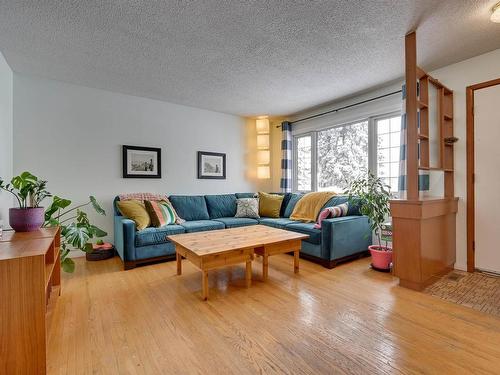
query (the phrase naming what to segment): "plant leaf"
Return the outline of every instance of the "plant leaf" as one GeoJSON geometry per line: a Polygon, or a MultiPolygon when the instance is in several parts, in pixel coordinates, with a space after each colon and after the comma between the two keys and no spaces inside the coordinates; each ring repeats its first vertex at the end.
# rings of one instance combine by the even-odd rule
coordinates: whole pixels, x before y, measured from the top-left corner
{"type": "Polygon", "coordinates": [[[89,198],[92,205],[96,212],[102,215],[105,215],[105,211],[99,204],[94,196],[90,196],[89,198]]]}
{"type": "Polygon", "coordinates": [[[61,260],[61,266],[64,272],[71,273],[73,273],[75,269],[75,265],[74,261],[70,258],[66,258],[63,260],[61,260]]]}

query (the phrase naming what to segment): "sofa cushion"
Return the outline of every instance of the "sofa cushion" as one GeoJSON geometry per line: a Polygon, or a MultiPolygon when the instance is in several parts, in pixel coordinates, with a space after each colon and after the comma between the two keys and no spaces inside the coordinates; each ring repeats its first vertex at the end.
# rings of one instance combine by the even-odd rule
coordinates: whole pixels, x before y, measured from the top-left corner
{"type": "Polygon", "coordinates": [[[135,238],[135,246],[139,247],[160,244],[169,242],[167,238],[168,235],[180,234],[185,232],[185,229],[180,225],[168,225],[160,228],[156,228],[150,227],[137,232],[135,238]]]}
{"type": "Polygon", "coordinates": [[[258,223],[265,225],[276,228],[283,229],[284,229],[287,224],[290,224],[295,222],[287,218],[260,218],[258,223]]]}
{"type": "Polygon", "coordinates": [[[256,194],[257,193],[235,193],[236,197],[239,198],[254,198],[256,194]]]}
{"type": "MultiPolygon", "coordinates": [[[[344,203],[348,202],[348,196],[346,195],[338,195],[333,197],[328,201],[327,201],[323,207],[323,208],[337,206],[344,203]]],[[[347,215],[348,216],[360,216],[361,214],[359,210],[359,204],[355,204],[349,203],[349,209],[347,215]]]]}
{"type": "Polygon", "coordinates": [[[211,219],[226,217],[234,217],[236,213],[236,194],[224,194],[222,195],[205,195],[205,198],[209,215],[211,219]]]}
{"type": "Polygon", "coordinates": [[[185,221],[187,222],[181,224],[181,226],[185,228],[186,233],[205,231],[220,229],[224,229],[225,227],[224,223],[220,222],[221,221],[205,220],[195,220],[193,221],[185,221]]]}
{"type": "Polygon", "coordinates": [[[124,201],[116,201],[116,204],[120,212],[124,217],[132,220],[135,222],[137,230],[142,230],[148,227],[151,223],[150,217],[145,207],[144,203],[136,200],[126,200],[124,201]]]}
{"type": "Polygon", "coordinates": [[[256,219],[260,218],[259,213],[259,202],[258,198],[238,198],[236,202],[237,204],[237,210],[234,216],[237,218],[251,218],[256,219]]]}
{"type": "Polygon", "coordinates": [[[314,228],[315,223],[310,223],[292,222],[294,223],[287,224],[284,229],[292,231],[309,235],[309,238],[303,240],[313,244],[321,244],[321,230],[314,228]]]}
{"type": "Polygon", "coordinates": [[[284,210],[283,217],[289,218],[291,215],[298,201],[302,198],[303,194],[295,193],[290,193],[289,198],[288,198],[286,207],[284,210]]]}
{"type": "Polygon", "coordinates": [[[267,217],[278,218],[280,217],[280,212],[282,204],[284,197],[283,195],[275,194],[270,194],[262,192],[259,192],[259,215],[263,217],[267,217]]]}
{"type": "Polygon", "coordinates": [[[205,196],[193,196],[173,195],[169,197],[170,201],[181,218],[187,221],[202,220],[209,220],[209,215],[206,203],[205,196]]]}
{"type": "Polygon", "coordinates": [[[259,223],[258,220],[250,218],[234,217],[222,217],[224,218],[220,218],[214,219],[214,221],[218,221],[223,223],[224,224],[226,228],[233,228],[252,225],[255,225],[259,223]]]}

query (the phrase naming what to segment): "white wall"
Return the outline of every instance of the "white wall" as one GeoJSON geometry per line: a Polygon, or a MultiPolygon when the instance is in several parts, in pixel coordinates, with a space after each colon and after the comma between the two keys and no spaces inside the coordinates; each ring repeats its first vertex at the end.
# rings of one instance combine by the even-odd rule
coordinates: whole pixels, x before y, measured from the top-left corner
{"type": "MultiPolygon", "coordinates": [[[[8,181],[12,178],[13,158],[13,149],[12,145],[13,129],[13,73],[0,52],[0,177],[8,181]]],[[[12,207],[13,201],[12,196],[8,193],[4,191],[0,193],[0,219],[3,223],[4,227],[8,227],[8,209],[12,207]]]]}
{"type": "Polygon", "coordinates": [[[76,203],[84,202],[91,193],[104,205],[108,216],[104,218],[93,216],[96,223],[106,229],[112,239],[112,200],[116,194],[127,192],[159,192],[171,194],[201,194],[255,191],[256,185],[249,170],[246,140],[245,120],[240,117],[137,97],[130,96],[23,75],[14,74],[14,173],[29,170],[33,173],[48,180],[51,192],[71,199],[76,203]],[[162,179],[122,179],[121,148],[122,144],[162,148],[162,179]],[[227,154],[227,180],[197,180],[197,154],[199,150],[204,151],[223,152],[227,154]]]}
{"type": "MultiPolygon", "coordinates": [[[[445,67],[429,73],[440,81],[454,91],[454,135],[460,139],[455,145],[454,151],[455,167],[455,195],[459,197],[459,204],[457,218],[457,257],[455,268],[461,269],[465,270],[467,265],[466,256],[466,149],[466,102],[465,91],[467,86],[478,83],[494,79],[500,78],[500,49],[445,67]]],[[[500,175],[494,171],[491,173],[495,173],[500,179],[500,175]]]]}

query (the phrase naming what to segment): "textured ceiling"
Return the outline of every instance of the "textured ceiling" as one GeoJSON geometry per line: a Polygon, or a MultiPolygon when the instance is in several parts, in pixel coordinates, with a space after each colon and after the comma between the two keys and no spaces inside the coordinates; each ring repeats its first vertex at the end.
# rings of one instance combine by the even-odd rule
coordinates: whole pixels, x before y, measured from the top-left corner
{"type": "Polygon", "coordinates": [[[500,25],[489,22],[490,9],[497,0],[421,0],[363,1],[359,0],[327,1],[248,1],[225,0],[171,1],[109,0],[105,1],[55,0],[12,1],[0,0],[0,48],[13,70],[82,85],[240,115],[275,115],[290,114],[398,79],[403,76],[403,36],[412,29],[418,26],[419,61],[421,66],[429,70],[468,58],[500,47],[500,25]]]}

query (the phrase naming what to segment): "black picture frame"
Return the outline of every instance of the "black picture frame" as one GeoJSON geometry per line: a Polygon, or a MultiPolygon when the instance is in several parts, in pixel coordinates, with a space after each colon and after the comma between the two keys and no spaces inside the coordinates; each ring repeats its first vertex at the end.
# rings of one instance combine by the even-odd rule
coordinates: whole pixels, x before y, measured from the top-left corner
{"type": "Polygon", "coordinates": [[[123,178],[161,178],[161,148],[146,147],[138,146],[122,145],[122,156],[123,178]],[[150,152],[155,159],[151,159],[151,168],[153,168],[151,171],[144,170],[144,171],[133,173],[135,172],[131,170],[129,162],[129,157],[130,151],[138,151],[143,154],[147,155],[147,152],[150,152]],[[154,170],[154,165],[156,165],[156,171],[154,170]]]}
{"type": "MultiPolygon", "coordinates": [[[[226,179],[226,153],[219,153],[202,151],[198,151],[197,155],[197,159],[198,179],[226,179]],[[216,172],[213,174],[207,174],[207,172],[203,170],[203,161],[204,157],[221,158],[221,162],[222,166],[220,175],[214,175],[216,172]]],[[[217,163],[216,166],[217,168],[217,163]]]]}

